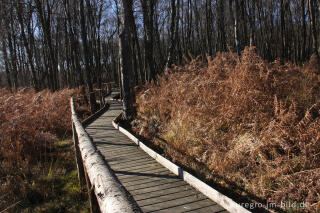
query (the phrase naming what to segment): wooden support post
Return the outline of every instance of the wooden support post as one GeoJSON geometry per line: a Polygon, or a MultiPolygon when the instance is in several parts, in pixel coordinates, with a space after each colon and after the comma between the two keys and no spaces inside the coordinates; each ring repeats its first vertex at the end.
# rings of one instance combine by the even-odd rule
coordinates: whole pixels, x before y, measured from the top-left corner
{"type": "Polygon", "coordinates": [[[83,164],[79,147],[78,135],[77,135],[74,123],[72,122],[73,137],[74,145],[75,155],[77,168],[78,174],[78,178],[81,189],[83,190],[85,183],[85,177],[83,164]]]}
{"type": "Polygon", "coordinates": [[[101,105],[100,107],[101,109],[104,105],[104,103],[103,98],[104,100],[103,95],[103,91],[102,88],[99,92],[100,97],[100,101],[101,105]]]}
{"type": "Polygon", "coordinates": [[[104,88],[102,91],[102,95],[103,107],[105,104],[105,97],[106,93],[104,88]]]}
{"type": "Polygon", "coordinates": [[[99,205],[97,199],[95,195],[94,189],[91,184],[90,181],[89,177],[88,179],[88,175],[85,169],[85,177],[87,189],[88,197],[90,204],[90,213],[100,213],[99,205]]]}

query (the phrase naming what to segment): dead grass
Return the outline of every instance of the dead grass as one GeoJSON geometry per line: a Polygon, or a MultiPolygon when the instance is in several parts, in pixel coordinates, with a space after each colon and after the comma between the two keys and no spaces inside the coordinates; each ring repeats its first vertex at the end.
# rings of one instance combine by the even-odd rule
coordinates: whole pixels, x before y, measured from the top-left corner
{"type": "MultiPolygon", "coordinates": [[[[80,97],[80,92],[76,89],[65,89],[54,93],[46,90],[37,93],[32,89],[24,88],[12,93],[6,89],[0,89],[0,178],[0,211],[15,203],[19,206],[28,207],[37,205],[59,196],[58,191],[59,185],[54,184],[58,177],[61,178],[69,174],[74,167],[72,153],[72,149],[68,148],[68,152],[62,150],[56,142],[68,138],[72,135],[69,100],[71,96],[80,97]]],[[[83,114],[87,113],[88,110],[83,109],[83,114]]]]}
{"type": "MultiPolygon", "coordinates": [[[[137,96],[137,118],[133,124],[133,128],[143,137],[153,139],[158,137],[164,139],[176,150],[204,165],[211,171],[212,176],[221,176],[243,188],[258,197],[277,203],[292,201],[301,202],[307,202],[311,205],[302,211],[314,212],[320,210],[320,130],[320,101],[319,61],[313,56],[302,68],[289,63],[281,64],[280,61],[267,62],[257,55],[254,48],[246,48],[242,54],[240,62],[236,54],[230,52],[218,54],[214,59],[209,58],[207,63],[194,58],[183,66],[173,68],[168,76],[160,76],[157,85],[153,83],[148,85],[137,96]]],[[[178,153],[168,149],[166,153],[179,162],[178,153]]],[[[185,161],[186,166],[192,167],[191,162],[185,161]]]]}

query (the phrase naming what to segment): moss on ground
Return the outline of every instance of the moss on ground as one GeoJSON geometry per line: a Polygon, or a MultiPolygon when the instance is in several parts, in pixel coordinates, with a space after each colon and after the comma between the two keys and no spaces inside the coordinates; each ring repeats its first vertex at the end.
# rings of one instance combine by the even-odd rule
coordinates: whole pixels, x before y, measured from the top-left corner
{"type": "Polygon", "coordinates": [[[50,160],[43,166],[42,173],[37,177],[34,176],[27,180],[28,184],[28,191],[24,200],[23,200],[12,208],[8,209],[9,212],[44,212],[48,213],[65,212],[89,212],[89,204],[86,192],[82,191],[78,180],[77,171],[74,156],[73,144],[71,139],[67,140],[56,142],[50,154],[50,160]]]}

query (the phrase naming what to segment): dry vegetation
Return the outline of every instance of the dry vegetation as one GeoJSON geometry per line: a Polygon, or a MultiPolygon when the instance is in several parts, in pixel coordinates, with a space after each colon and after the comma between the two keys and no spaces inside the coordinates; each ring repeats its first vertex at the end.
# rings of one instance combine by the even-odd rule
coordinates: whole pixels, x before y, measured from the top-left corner
{"type": "MultiPolygon", "coordinates": [[[[25,88],[13,93],[6,89],[0,89],[0,179],[0,211],[14,204],[8,211],[20,211],[29,207],[35,207],[48,200],[53,200],[58,198],[63,193],[68,193],[74,189],[76,193],[80,193],[75,189],[76,185],[76,174],[70,175],[75,166],[71,147],[70,143],[66,144],[62,144],[58,141],[64,140],[72,135],[69,102],[71,95],[80,96],[77,89],[72,90],[66,89],[53,93],[47,90],[37,93],[32,89],[25,88]],[[67,174],[69,180],[61,179],[67,174]],[[60,188],[66,187],[67,192],[60,188]],[[70,188],[67,187],[68,183],[70,188]]],[[[55,209],[64,212],[67,209],[55,209]]],[[[48,212],[51,210],[44,208],[47,210],[38,210],[48,212]]],[[[59,207],[58,203],[55,208],[59,207]]]]}
{"type": "Polygon", "coordinates": [[[315,56],[311,57],[310,61],[301,67],[289,63],[281,64],[279,60],[269,64],[256,54],[254,48],[246,48],[239,60],[236,54],[230,52],[218,54],[213,60],[209,56],[207,64],[197,59],[190,60],[183,66],[173,68],[167,76],[159,77],[159,84],[149,84],[137,97],[137,118],[133,123],[133,129],[142,136],[149,139],[153,139],[154,143],[160,145],[165,141],[170,145],[163,149],[165,154],[175,161],[185,165],[190,168],[194,168],[198,164],[204,165],[211,172],[205,175],[208,180],[223,177],[220,183],[231,188],[230,181],[248,193],[241,192],[243,196],[251,193],[270,202],[307,202],[311,205],[302,211],[320,211],[320,101],[320,82],[317,75],[320,71],[320,65],[315,56]]]}

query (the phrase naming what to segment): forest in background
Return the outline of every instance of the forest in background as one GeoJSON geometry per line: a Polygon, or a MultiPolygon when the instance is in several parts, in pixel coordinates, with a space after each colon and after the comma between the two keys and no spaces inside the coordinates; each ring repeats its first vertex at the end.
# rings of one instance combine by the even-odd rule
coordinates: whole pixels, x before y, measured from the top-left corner
{"type": "Polygon", "coordinates": [[[247,196],[251,193],[256,197],[276,202],[291,200],[306,201],[311,205],[307,211],[319,210],[319,113],[319,60],[320,0],[198,0],[79,0],[2,0],[0,4],[0,86],[9,88],[1,90],[2,113],[0,113],[2,137],[0,142],[11,150],[0,149],[0,158],[3,169],[0,175],[4,177],[1,191],[7,191],[16,184],[16,190],[4,195],[8,200],[1,205],[8,207],[12,193],[22,195],[14,197],[14,201],[32,197],[36,193],[40,199],[49,197],[46,191],[36,191],[34,187],[43,180],[36,177],[37,173],[51,174],[50,158],[52,162],[59,162],[53,151],[48,159],[51,148],[46,145],[56,146],[56,141],[70,135],[70,126],[66,114],[70,113],[68,107],[68,98],[76,91],[78,97],[89,98],[91,114],[97,110],[94,88],[102,88],[105,82],[114,82],[123,88],[124,117],[133,120],[133,129],[139,134],[160,146],[170,146],[163,148],[166,156],[191,169],[200,170],[201,175],[230,189],[240,190],[239,196],[247,196]],[[39,125],[47,120],[45,116],[53,118],[43,126],[39,125]],[[36,166],[40,161],[45,167],[41,170],[36,166]],[[12,169],[14,161],[21,163],[12,169]],[[137,89],[142,89],[138,95],[134,89],[137,89]],[[201,173],[202,167],[209,173],[201,173]],[[54,105],[56,110],[48,111],[54,105]]]}
{"type": "MultiPolygon", "coordinates": [[[[132,53],[130,64],[132,84],[137,84],[151,81],[158,74],[162,73],[165,66],[178,65],[183,63],[183,55],[188,52],[195,56],[201,56],[204,61],[207,55],[214,56],[221,51],[225,51],[229,48],[239,53],[247,46],[256,46],[258,54],[269,61],[279,58],[284,61],[292,61],[299,64],[309,59],[312,53],[317,53],[320,28],[319,0],[258,0],[254,1],[246,0],[135,0],[130,0],[133,6],[128,13],[128,21],[130,28],[129,44],[126,51],[132,53]]],[[[100,84],[107,81],[120,82],[119,36],[121,32],[121,2],[117,0],[34,0],[1,0],[0,5],[0,40],[1,48],[0,55],[1,85],[15,88],[27,86],[31,86],[38,90],[48,88],[55,90],[67,87],[72,88],[89,82],[100,84]]]]}

